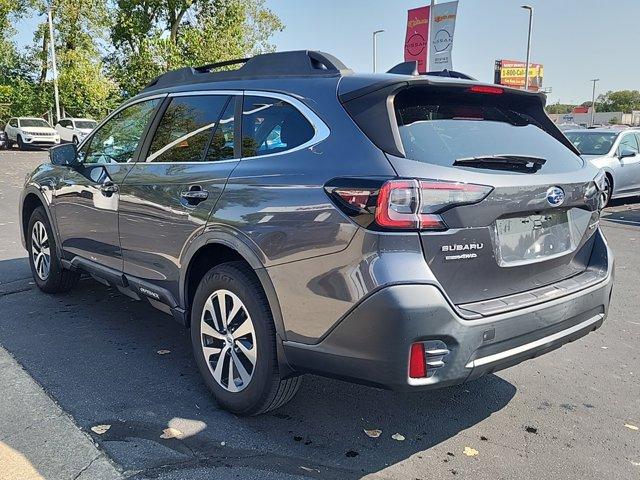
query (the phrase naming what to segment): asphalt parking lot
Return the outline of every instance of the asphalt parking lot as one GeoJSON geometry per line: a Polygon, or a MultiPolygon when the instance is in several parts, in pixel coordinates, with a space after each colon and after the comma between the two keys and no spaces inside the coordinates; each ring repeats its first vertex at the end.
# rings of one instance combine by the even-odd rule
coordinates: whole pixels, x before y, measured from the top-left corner
{"type": "MultiPolygon", "coordinates": [[[[295,400],[276,412],[255,418],[240,418],[219,410],[201,381],[191,353],[188,333],[170,318],[143,303],[133,301],[87,278],[69,295],[48,296],[35,289],[19,238],[17,203],[25,174],[46,159],[46,152],[24,152],[0,150],[0,344],[114,464],[123,475],[135,478],[187,479],[210,478],[363,478],[426,479],[436,478],[531,479],[640,478],[640,431],[631,427],[640,426],[640,299],[637,289],[640,278],[640,203],[618,202],[604,213],[603,229],[616,255],[616,283],[609,318],[599,331],[547,355],[465,385],[427,393],[399,394],[308,375],[295,400]],[[160,438],[167,426],[182,430],[184,438],[160,438]],[[101,436],[91,431],[91,427],[106,424],[112,427],[101,436]],[[368,438],[363,429],[382,429],[380,438],[368,438]],[[399,432],[405,441],[391,438],[399,432]]],[[[16,451],[21,447],[0,432],[0,440],[16,451]]],[[[23,452],[36,470],[47,468],[23,452]]],[[[36,425],[34,443],[42,438],[36,425]]]]}

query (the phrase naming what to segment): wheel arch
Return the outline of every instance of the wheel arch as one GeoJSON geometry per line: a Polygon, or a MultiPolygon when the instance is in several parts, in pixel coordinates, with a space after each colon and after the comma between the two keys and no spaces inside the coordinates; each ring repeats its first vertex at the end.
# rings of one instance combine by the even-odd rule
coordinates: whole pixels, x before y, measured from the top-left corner
{"type": "MultiPolygon", "coordinates": [[[[40,190],[31,186],[25,188],[22,199],[20,203],[20,209],[19,214],[21,233],[21,240],[24,248],[27,249],[27,238],[29,221],[34,210],[39,207],[43,207],[52,230],[57,240],[59,239],[56,222],[53,221],[52,213],[49,204],[40,190]]],[[[61,256],[61,246],[59,241],[56,241],[56,249],[59,256],[61,256]]]]}
{"type": "Polygon", "coordinates": [[[272,314],[277,334],[282,340],[286,339],[286,335],[279,302],[274,286],[259,254],[250,245],[250,240],[241,238],[236,231],[220,229],[206,232],[199,236],[191,245],[188,254],[183,257],[179,292],[180,300],[186,312],[185,319],[189,323],[191,302],[201,278],[213,266],[229,261],[243,261],[254,271],[266,295],[272,314]]]}
{"type": "Polygon", "coordinates": [[[616,186],[615,177],[613,171],[607,168],[603,168],[604,172],[606,176],[607,176],[611,183],[611,189],[610,198],[613,198],[613,196],[615,192],[615,184],[616,186]]]}

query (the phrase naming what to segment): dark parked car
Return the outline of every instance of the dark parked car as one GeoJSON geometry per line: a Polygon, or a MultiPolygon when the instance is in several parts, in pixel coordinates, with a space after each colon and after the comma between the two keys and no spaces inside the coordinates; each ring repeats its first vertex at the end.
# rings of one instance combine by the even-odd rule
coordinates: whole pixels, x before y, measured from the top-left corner
{"type": "Polygon", "coordinates": [[[6,133],[4,131],[0,131],[0,149],[4,149],[8,148],[8,142],[6,133]]]}
{"type": "Polygon", "coordinates": [[[544,96],[458,78],[413,75],[415,64],[395,66],[393,74],[357,75],[332,56],[318,52],[298,51],[255,56],[238,69],[213,72],[220,64],[177,70],[161,76],[103,121],[80,145],[67,144],[51,149],[51,163],[42,165],[27,179],[21,202],[23,238],[37,287],[51,293],[70,290],[85,271],[136,299],[143,299],[190,328],[195,357],[204,379],[221,406],[239,414],[255,414],[279,407],[294,396],[302,373],[310,372],[382,387],[412,391],[462,383],[547,352],[599,328],[607,314],[613,279],[613,258],[599,227],[604,176],[578,156],[576,149],[544,113],[544,96]]]}

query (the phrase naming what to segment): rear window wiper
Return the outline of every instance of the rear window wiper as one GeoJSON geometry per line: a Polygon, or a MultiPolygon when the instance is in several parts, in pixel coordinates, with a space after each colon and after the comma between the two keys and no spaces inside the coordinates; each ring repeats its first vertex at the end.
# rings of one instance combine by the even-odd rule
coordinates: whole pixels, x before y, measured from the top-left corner
{"type": "Polygon", "coordinates": [[[490,169],[495,170],[504,170],[528,173],[534,173],[540,170],[546,162],[546,158],[524,155],[519,155],[504,154],[500,155],[492,155],[462,158],[455,160],[453,166],[461,166],[490,169]]]}

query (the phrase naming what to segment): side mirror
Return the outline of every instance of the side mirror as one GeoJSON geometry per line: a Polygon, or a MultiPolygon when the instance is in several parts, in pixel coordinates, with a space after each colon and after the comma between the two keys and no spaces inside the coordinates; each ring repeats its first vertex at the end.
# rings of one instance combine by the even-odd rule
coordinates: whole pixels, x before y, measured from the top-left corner
{"type": "Polygon", "coordinates": [[[638,152],[630,148],[623,148],[619,153],[619,158],[622,159],[636,156],[638,152]]]}
{"type": "Polygon", "coordinates": [[[49,151],[50,162],[54,165],[63,166],[75,166],[79,165],[78,156],[76,145],[72,143],[62,144],[52,147],[49,151]]]}

